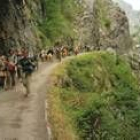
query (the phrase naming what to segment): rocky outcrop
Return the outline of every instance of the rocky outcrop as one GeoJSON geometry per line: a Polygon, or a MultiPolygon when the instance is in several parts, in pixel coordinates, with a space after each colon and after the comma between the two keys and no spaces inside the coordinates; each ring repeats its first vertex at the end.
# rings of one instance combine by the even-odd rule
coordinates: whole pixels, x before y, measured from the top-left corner
{"type": "Polygon", "coordinates": [[[128,19],[124,11],[110,0],[102,0],[99,2],[98,0],[98,6],[102,8],[102,10],[98,9],[99,11],[100,36],[100,41],[101,49],[105,49],[109,47],[113,48],[120,54],[128,53],[132,47],[132,40],[130,34],[129,28],[129,24],[128,19]]]}
{"type": "Polygon", "coordinates": [[[80,34],[83,37],[81,37],[84,43],[82,44],[86,44],[90,46],[94,46],[94,48],[98,50],[98,49],[105,50],[108,48],[112,48],[116,51],[121,54],[128,53],[129,51],[132,47],[132,40],[130,35],[128,18],[127,17],[124,11],[117,5],[112,1],[110,0],[89,0],[87,3],[87,6],[85,10],[86,12],[84,13],[86,13],[83,17],[82,24],[83,24],[80,34]],[[91,3],[93,3],[93,5],[91,8],[91,3]],[[89,6],[88,4],[89,2],[90,4],[89,6]]]}
{"type": "Polygon", "coordinates": [[[34,17],[35,16],[42,17],[41,2],[37,1],[18,0],[2,0],[0,6],[0,53],[4,53],[8,51],[9,48],[16,47],[16,48],[23,47],[27,47],[31,49],[35,47],[33,46],[39,46],[39,41],[37,31],[36,23],[37,23],[34,17]]]}
{"type": "Polygon", "coordinates": [[[123,0],[112,0],[115,2],[118,4],[119,4],[119,5],[123,10],[124,8],[124,12],[125,11],[127,16],[129,20],[130,28],[131,33],[135,33],[136,32],[138,27],[140,27],[139,23],[140,19],[140,11],[134,10],[132,6],[128,3],[123,0]]]}
{"type": "MultiPolygon", "coordinates": [[[[76,24],[78,25],[74,30],[78,36],[76,39],[82,45],[94,46],[95,49],[101,49],[114,48],[120,53],[127,53],[131,48],[132,43],[129,31],[129,26],[127,17],[124,11],[123,11],[110,0],[85,0],[77,2],[83,2],[84,12],[77,16],[76,24]]],[[[38,28],[38,26],[42,21],[46,13],[45,10],[47,6],[44,4],[45,0],[29,0],[31,1],[25,0],[1,0],[0,11],[0,49],[1,53],[6,52],[9,48],[16,47],[16,48],[23,47],[27,47],[32,50],[34,48],[41,46],[40,38],[42,37],[38,28]]]]}
{"type": "Polygon", "coordinates": [[[78,26],[79,40],[78,40],[82,46],[86,45],[88,46],[97,47],[99,46],[99,42],[98,44],[100,38],[99,33],[99,28],[98,23],[99,23],[98,21],[97,6],[98,5],[94,4],[94,0],[85,0],[83,1],[84,13],[79,17],[78,18],[78,26]]]}

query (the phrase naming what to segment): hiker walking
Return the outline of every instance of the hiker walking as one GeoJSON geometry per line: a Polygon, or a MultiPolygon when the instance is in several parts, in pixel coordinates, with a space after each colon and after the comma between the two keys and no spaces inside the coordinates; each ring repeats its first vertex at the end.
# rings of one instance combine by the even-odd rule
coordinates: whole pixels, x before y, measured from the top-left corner
{"type": "Polygon", "coordinates": [[[39,65],[38,54],[34,54],[32,58],[31,59],[31,60],[34,65],[34,67],[37,71],[39,67],[39,65]]]}
{"type": "Polygon", "coordinates": [[[1,55],[0,58],[0,85],[3,89],[7,89],[7,71],[6,58],[4,55],[1,55]]]}
{"type": "Polygon", "coordinates": [[[74,48],[74,51],[75,55],[78,55],[80,48],[81,47],[77,46],[74,48]]]}
{"type": "Polygon", "coordinates": [[[28,56],[28,51],[26,51],[25,53],[24,51],[23,57],[19,62],[22,68],[23,75],[22,78],[23,86],[25,87],[26,91],[25,96],[29,96],[28,95],[30,92],[30,82],[29,82],[31,75],[34,70],[34,65],[30,58],[28,56]]]}
{"type": "Polygon", "coordinates": [[[47,60],[48,62],[52,62],[53,60],[54,50],[53,49],[49,49],[47,52],[47,60]]]}
{"type": "Polygon", "coordinates": [[[61,51],[62,49],[62,57],[64,57],[68,56],[68,47],[64,46],[65,47],[62,47],[61,51]]]}
{"type": "Polygon", "coordinates": [[[62,56],[62,46],[60,42],[59,41],[55,43],[54,46],[55,55],[57,59],[61,62],[62,56]]]}
{"type": "Polygon", "coordinates": [[[62,57],[61,47],[56,47],[55,54],[56,52],[56,58],[60,61],[61,61],[62,57]]]}
{"type": "Polygon", "coordinates": [[[20,64],[20,60],[23,58],[21,50],[17,50],[15,51],[16,59],[16,63],[15,61],[16,67],[16,75],[19,81],[20,80],[22,79],[22,68],[20,64]]]}
{"type": "Polygon", "coordinates": [[[9,84],[10,88],[14,87],[16,83],[15,81],[16,69],[16,56],[14,50],[9,50],[9,54],[7,64],[7,68],[9,76],[9,84]]]}

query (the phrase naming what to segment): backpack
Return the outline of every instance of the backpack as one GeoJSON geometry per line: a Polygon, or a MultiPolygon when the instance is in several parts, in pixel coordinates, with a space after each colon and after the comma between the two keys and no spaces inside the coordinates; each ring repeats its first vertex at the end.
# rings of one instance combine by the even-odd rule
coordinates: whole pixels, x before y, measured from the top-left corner
{"type": "Polygon", "coordinates": [[[15,71],[15,65],[9,62],[8,62],[7,66],[9,71],[15,71]]]}
{"type": "Polygon", "coordinates": [[[26,58],[22,59],[21,61],[21,65],[23,70],[23,72],[29,73],[32,73],[34,71],[34,67],[32,63],[29,58],[24,59],[26,58]]]}

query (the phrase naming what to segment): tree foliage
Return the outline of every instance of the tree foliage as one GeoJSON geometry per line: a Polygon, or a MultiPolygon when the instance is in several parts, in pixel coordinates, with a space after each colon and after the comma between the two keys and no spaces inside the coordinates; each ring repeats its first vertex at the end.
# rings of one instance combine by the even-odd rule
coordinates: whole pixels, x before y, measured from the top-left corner
{"type": "Polygon", "coordinates": [[[77,15],[80,9],[75,0],[45,0],[46,14],[45,14],[46,16],[44,20],[40,26],[39,25],[40,30],[44,33],[48,40],[50,40],[50,42],[54,42],[54,41],[62,39],[66,37],[73,37],[74,35],[73,28],[74,30],[74,24],[75,18],[77,15]]]}

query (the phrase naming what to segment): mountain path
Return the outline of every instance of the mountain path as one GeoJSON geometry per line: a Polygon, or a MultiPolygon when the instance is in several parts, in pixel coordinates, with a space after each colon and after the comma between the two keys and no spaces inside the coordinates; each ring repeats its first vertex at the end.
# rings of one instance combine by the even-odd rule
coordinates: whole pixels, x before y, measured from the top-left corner
{"type": "Polygon", "coordinates": [[[32,75],[31,82],[31,92],[28,97],[25,98],[23,95],[23,89],[24,89],[21,83],[16,86],[13,90],[5,91],[0,92],[0,140],[49,140],[49,135],[47,130],[49,130],[47,127],[47,123],[45,113],[46,107],[45,103],[47,90],[47,82],[49,82],[49,75],[52,71],[57,65],[59,63],[41,63],[40,66],[39,70],[32,75]]]}

